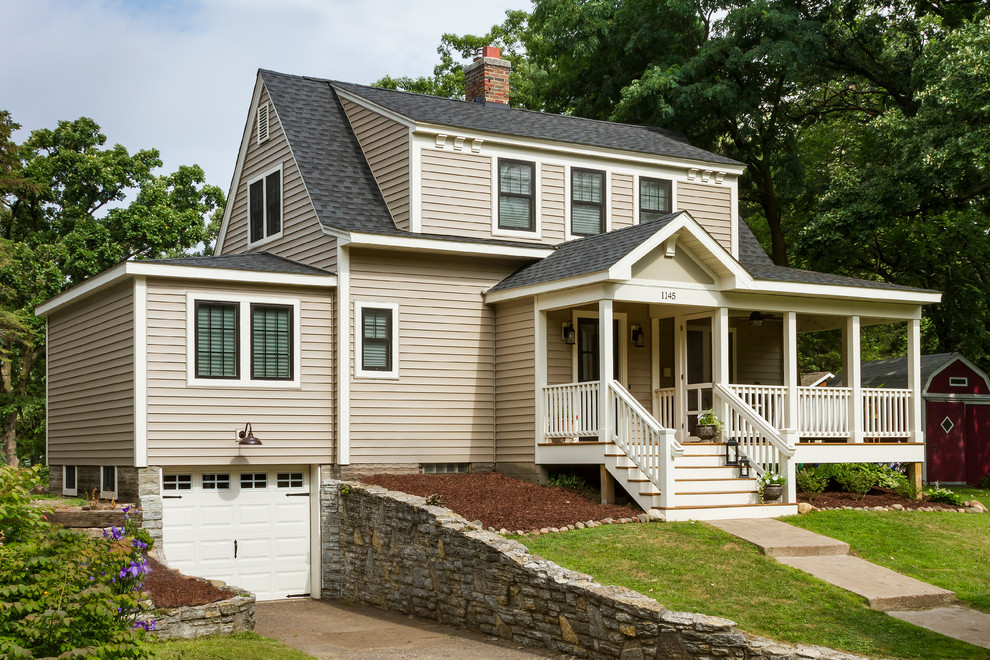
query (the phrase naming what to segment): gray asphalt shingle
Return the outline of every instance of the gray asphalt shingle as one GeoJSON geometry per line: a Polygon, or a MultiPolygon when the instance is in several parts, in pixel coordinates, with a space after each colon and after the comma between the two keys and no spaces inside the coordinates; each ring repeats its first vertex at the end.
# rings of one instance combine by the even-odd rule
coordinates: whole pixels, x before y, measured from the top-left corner
{"type": "Polygon", "coordinates": [[[297,274],[326,275],[331,274],[326,271],[262,251],[256,252],[214,256],[169,258],[148,260],[143,263],[209,268],[220,268],[274,273],[297,274]]]}
{"type": "MultiPolygon", "coordinates": [[[[907,357],[862,362],[861,367],[861,386],[873,388],[881,387],[894,388],[908,388],[907,357]]],[[[921,355],[921,381],[923,387],[933,373],[937,371],[949,362],[961,357],[961,353],[955,352],[921,355]]],[[[845,387],[844,375],[840,372],[829,382],[829,386],[838,387],[845,387]]]]}

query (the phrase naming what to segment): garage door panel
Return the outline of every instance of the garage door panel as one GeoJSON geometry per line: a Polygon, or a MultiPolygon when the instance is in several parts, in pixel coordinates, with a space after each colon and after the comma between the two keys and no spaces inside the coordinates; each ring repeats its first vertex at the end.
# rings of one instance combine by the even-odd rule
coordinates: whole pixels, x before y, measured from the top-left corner
{"type": "MultiPolygon", "coordinates": [[[[240,471],[230,471],[230,490],[202,489],[202,473],[216,474],[216,467],[192,473],[192,489],[181,493],[181,497],[164,499],[163,523],[164,549],[169,565],[191,575],[220,580],[255,593],[261,601],[310,592],[310,497],[286,497],[287,493],[309,493],[308,468],[291,468],[267,469],[269,488],[241,488],[240,471]],[[304,487],[276,488],[276,472],[291,471],[305,475],[304,487]],[[234,540],[237,541],[237,556],[234,558],[234,540]]],[[[254,474],[266,471],[262,468],[253,467],[242,472],[254,474]]],[[[181,473],[190,474],[188,467],[181,473]]]]}

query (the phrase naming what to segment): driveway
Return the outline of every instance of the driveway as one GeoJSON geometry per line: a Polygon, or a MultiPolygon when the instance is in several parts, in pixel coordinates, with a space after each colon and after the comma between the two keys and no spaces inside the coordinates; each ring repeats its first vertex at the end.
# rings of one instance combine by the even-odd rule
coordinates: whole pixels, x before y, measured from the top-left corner
{"type": "Polygon", "coordinates": [[[321,601],[308,599],[261,602],[257,604],[255,632],[321,659],[352,659],[375,658],[395,659],[422,658],[491,660],[495,658],[513,660],[537,658],[558,658],[562,656],[479,635],[465,630],[444,626],[414,617],[354,604],[345,605],[340,601],[321,601]]]}

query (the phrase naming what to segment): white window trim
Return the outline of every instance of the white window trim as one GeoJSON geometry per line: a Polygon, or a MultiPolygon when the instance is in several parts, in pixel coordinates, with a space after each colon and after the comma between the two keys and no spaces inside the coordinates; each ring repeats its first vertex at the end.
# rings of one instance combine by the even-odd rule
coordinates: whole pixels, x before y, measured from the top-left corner
{"type": "Polygon", "coordinates": [[[354,372],[355,378],[368,379],[384,379],[395,380],[399,379],[399,307],[397,303],[393,303],[366,301],[354,301],[354,308],[353,334],[355,347],[354,358],[354,372]],[[365,308],[376,309],[386,309],[391,310],[392,314],[391,340],[392,344],[392,369],[388,371],[366,370],[362,368],[363,342],[362,313],[365,308]]]}
{"type": "Polygon", "coordinates": [[[501,237],[538,239],[542,238],[541,205],[540,191],[541,187],[541,163],[536,160],[530,160],[523,157],[501,156],[491,156],[492,188],[492,235],[501,237]],[[534,202],[534,230],[508,229],[499,227],[499,215],[500,193],[499,178],[500,172],[499,159],[532,163],[534,174],[533,184],[534,202]]]}
{"type": "Polygon", "coordinates": [[[564,187],[564,219],[565,241],[584,238],[601,234],[585,235],[572,234],[571,202],[572,194],[572,181],[571,172],[573,168],[603,172],[604,222],[604,233],[609,233],[612,228],[612,214],[611,210],[612,202],[612,169],[594,164],[586,164],[576,165],[566,164],[564,174],[565,178],[564,187]]]}
{"type": "MultiPolygon", "coordinates": [[[[68,496],[78,496],[78,483],[79,471],[77,466],[73,465],[72,466],[66,465],[62,465],[62,494],[68,496]],[[73,468],[75,477],[75,488],[66,488],[66,472],[69,467],[73,468]]],[[[102,470],[101,472],[101,480],[102,478],[102,470]]]]}
{"type": "MultiPolygon", "coordinates": [[[[285,225],[284,173],[281,161],[278,165],[248,180],[245,188],[247,199],[247,240],[249,248],[257,248],[274,241],[282,237],[285,225]],[[262,181],[275,172],[279,172],[279,194],[281,207],[279,232],[267,236],[257,241],[251,241],[250,193],[251,186],[260,180],[262,181]]],[[[263,198],[263,210],[267,214],[267,200],[263,198]]],[[[262,189],[265,198],[267,195],[267,187],[263,184],[262,189]]],[[[265,216],[263,224],[267,232],[267,216],[265,216]]]]}
{"type": "Polygon", "coordinates": [[[645,178],[647,179],[669,181],[671,185],[670,188],[670,213],[677,213],[676,198],[676,191],[678,180],[674,177],[664,176],[657,174],[644,174],[638,173],[634,176],[633,189],[633,225],[641,225],[640,218],[641,205],[640,192],[641,179],[645,178]]]}
{"type": "Polygon", "coordinates": [[[192,387],[255,389],[297,389],[301,387],[301,344],[300,299],[280,296],[218,293],[207,290],[195,290],[186,292],[186,324],[187,346],[186,352],[187,374],[187,386],[192,387]],[[197,378],[195,368],[196,343],[195,330],[195,307],[197,301],[238,303],[239,347],[239,377],[235,379],[219,378],[197,378]],[[292,324],[293,358],[293,380],[274,380],[252,379],[250,371],[251,363],[251,324],[250,307],[252,303],[291,306],[293,315],[292,324]]]}
{"type": "MultiPolygon", "coordinates": [[[[101,465],[100,468],[100,495],[102,499],[117,499],[117,489],[119,485],[119,474],[116,466],[105,466],[101,465]],[[108,467],[112,468],[114,471],[114,482],[115,490],[106,490],[104,482],[104,470],[108,467]]],[[[77,480],[78,478],[78,471],[77,473],[77,480]]]]}
{"type": "Polygon", "coordinates": [[[949,377],[949,387],[968,387],[968,377],[949,377]]]}

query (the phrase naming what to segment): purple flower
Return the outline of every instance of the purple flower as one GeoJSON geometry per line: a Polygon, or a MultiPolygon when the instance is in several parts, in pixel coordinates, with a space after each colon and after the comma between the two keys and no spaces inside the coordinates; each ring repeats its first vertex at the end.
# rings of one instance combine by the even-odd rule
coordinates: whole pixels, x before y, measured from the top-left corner
{"type": "Polygon", "coordinates": [[[138,620],[134,624],[134,628],[137,629],[139,628],[146,631],[154,631],[156,627],[155,620],[152,619],[146,622],[138,620]]]}
{"type": "Polygon", "coordinates": [[[126,506],[122,508],[122,511],[125,515],[129,513],[130,508],[129,506],[126,506]]]}

